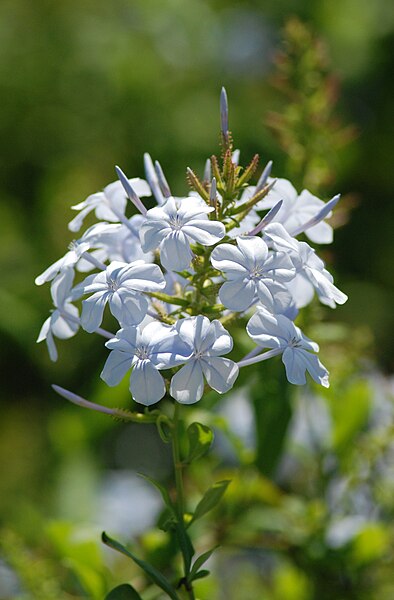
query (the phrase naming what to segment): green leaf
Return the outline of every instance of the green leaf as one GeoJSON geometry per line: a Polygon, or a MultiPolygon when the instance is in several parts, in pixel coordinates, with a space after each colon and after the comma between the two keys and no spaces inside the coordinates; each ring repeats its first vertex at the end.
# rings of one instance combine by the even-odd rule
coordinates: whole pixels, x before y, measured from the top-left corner
{"type": "Polygon", "coordinates": [[[118,586],[109,592],[105,598],[105,600],[142,600],[142,598],[131,585],[127,584],[123,584],[118,586]]]}
{"type": "Polygon", "coordinates": [[[215,507],[219,502],[224,494],[230,482],[229,480],[224,480],[216,483],[211,487],[208,490],[198,504],[195,510],[192,518],[189,524],[190,524],[200,518],[215,507]]]}
{"type": "Polygon", "coordinates": [[[210,558],[213,553],[218,547],[219,546],[215,546],[215,547],[205,552],[198,557],[195,561],[190,572],[189,576],[189,580],[191,581],[197,578],[197,573],[204,563],[210,558]]]}
{"type": "Polygon", "coordinates": [[[172,501],[169,495],[167,488],[155,480],[148,476],[140,473],[139,475],[156,487],[160,493],[166,506],[167,506],[172,516],[176,516],[176,511],[172,501]]]}
{"type": "Polygon", "coordinates": [[[213,431],[207,426],[197,422],[193,422],[188,428],[186,433],[187,433],[189,444],[189,452],[185,462],[189,463],[201,457],[207,453],[212,444],[214,437],[213,431]]]}
{"type": "Polygon", "coordinates": [[[171,584],[156,568],[135,556],[122,545],[118,542],[112,539],[104,532],[102,534],[102,541],[108,546],[133,560],[138,566],[140,566],[156,585],[166,592],[169,597],[173,600],[180,600],[174,588],[171,584]]]}
{"type": "Polygon", "coordinates": [[[250,394],[254,409],[255,416],[256,446],[256,466],[263,475],[270,477],[275,474],[276,469],[281,457],[291,416],[291,396],[293,392],[292,386],[288,383],[283,365],[280,361],[274,360],[260,363],[256,367],[255,380],[251,388],[250,394]]]}
{"type": "Polygon", "coordinates": [[[185,572],[187,573],[189,572],[193,556],[194,556],[195,552],[189,536],[186,531],[184,523],[177,522],[175,526],[179,546],[183,556],[185,567],[185,572]]]}
{"type": "Polygon", "coordinates": [[[193,580],[194,581],[198,579],[201,579],[209,575],[210,573],[210,571],[205,569],[198,572],[194,575],[193,580]]]}

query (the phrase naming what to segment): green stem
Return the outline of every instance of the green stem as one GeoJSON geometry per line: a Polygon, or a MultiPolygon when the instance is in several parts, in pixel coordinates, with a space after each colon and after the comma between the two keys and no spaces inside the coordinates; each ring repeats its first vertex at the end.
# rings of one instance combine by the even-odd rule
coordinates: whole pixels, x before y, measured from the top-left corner
{"type": "MultiPolygon", "coordinates": [[[[176,505],[179,523],[185,536],[187,535],[184,523],[185,503],[185,498],[183,480],[183,464],[181,460],[180,449],[180,430],[179,426],[180,422],[179,418],[180,404],[175,401],[172,434],[171,438],[172,444],[172,451],[174,467],[176,491],[176,505]]],[[[181,545],[180,544],[184,565],[184,581],[187,581],[189,574],[189,566],[187,557],[181,545]]],[[[195,600],[194,590],[191,583],[185,586],[188,599],[191,600],[195,600]]]]}

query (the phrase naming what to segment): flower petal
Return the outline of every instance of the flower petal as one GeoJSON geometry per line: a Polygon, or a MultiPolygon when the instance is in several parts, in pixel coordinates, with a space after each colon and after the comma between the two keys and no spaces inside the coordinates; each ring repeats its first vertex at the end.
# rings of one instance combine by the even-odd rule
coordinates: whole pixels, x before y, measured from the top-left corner
{"type": "Polygon", "coordinates": [[[132,362],[132,355],[121,352],[113,349],[109,355],[100,376],[107,384],[108,386],[113,387],[119,384],[128,370],[131,368],[132,362]]]}
{"type": "Polygon", "coordinates": [[[170,393],[173,398],[179,402],[185,404],[191,404],[200,400],[203,394],[204,386],[203,373],[199,361],[194,359],[190,359],[185,366],[184,366],[172,377],[170,389],[170,393]]]}
{"type": "Polygon", "coordinates": [[[105,306],[111,294],[108,292],[104,292],[98,291],[90,297],[82,302],[81,324],[84,330],[90,333],[94,332],[101,325],[105,306]]]}
{"type": "Polygon", "coordinates": [[[148,307],[148,301],[143,295],[137,292],[132,292],[120,289],[111,295],[109,302],[110,311],[122,327],[132,326],[137,325],[142,322],[147,313],[148,307]]]}
{"type": "Polygon", "coordinates": [[[167,269],[175,271],[181,271],[188,268],[189,265],[193,256],[189,243],[182,231],[178,230],[176,231],[172,231],[163,241],[161,246],[160,255],[161,261],[164,267],[167,269]]]}
{"type": "Polygon", "coordinates": [[[182,229],[183,233],[195,241],[206,246],[213,245],[222,239],[225,235],[225,226],[221,223],[217,221],[211,221],[208,219],[193,219],[188,224],[183,226],[182,229]]]}
{"type": "Polygon", "coordinates": [[[219,292],[219,297],[222,304],[231,310],[239,312],[247,309],[252,303],[255,297],[256,291],[256,287],[255,282],[249,279],[238,279],[236,280],[228,281],[223,284],[219,292]]]}
{"type": "Polygon", "coordinates": [[[165,386],[163,378],[157,370],[149,360],[138,360],[135,364],[130,379],[130,391],[135,401],[144,405],[149,406],[158,402],[165,394],[165,386]]]}
{"type": "Polygon", "coordinates": [[[236,363],[229,359],[220,357],[214,357],[207,359],[201,359],[201,365],[207,381],[211,388],[212,388],[219,393],[224,393],[231,389],[239,373],[239,369],[236,363]]]}

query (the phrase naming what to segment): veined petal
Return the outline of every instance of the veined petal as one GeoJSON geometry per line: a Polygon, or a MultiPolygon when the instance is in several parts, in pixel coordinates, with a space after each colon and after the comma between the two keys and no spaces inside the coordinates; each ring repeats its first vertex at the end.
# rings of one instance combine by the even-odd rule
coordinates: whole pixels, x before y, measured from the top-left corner
{"type": "Polygon", "coordinates": [[[122,352],[130,354],[132,356],[134,355],[137,347],[138,341],[138,328],[134,326],[126,327],[121,329],[117,332],[115,337],[107,341],[105,344],[106,347],[112,350],[122,351],[122,352]]]}
{"type": "Polygon", "coordinates": [[[231,310],[239,312],[247,309],[253,302],[256,292],[256,286],[254,281],[249,279],[239,279],[225,282],[220,289],[219,293],[219,297],[222,304],[231,310]]]}
{"type": "Polygon", "coordinates": [[[66,300],[70,295],[72,285],[74,277],[74,271],[70,266],[59,273],[56,278],[52,281],[51,288],[51,294],[53,302],[56,307],[62,307],[66,300]]]}
{"type": "Polygon", "coordinates": [[[221,222],[215,221],[194,219],[182,227],[184,234],[201,244],[207,246],[213,245],[222,239],[225,235],[225,227],[221,222]]]}
{"type": "Polygon", "coordinates": [[[147,313],[148,307],[148,300],[141,294],[135,291],[134,293],[124,289],[120,289],[111,295],[109,302],[110,311],[122,327],[132,326],[137,325],[142,322],[147,313]]]}
{"type": "Polygon", "coordinates": [[[333,228],[328,224],[323,221],[305,230],[305,234],[312,242],[320,244],[331,244],[333,241],[333,228]]]}
{"type": "Polygon", "coordinates": [[[199,361],[192,358],[172,377],[170,389],[170,393],[173,398],[179,402],[185,404],[192,404],[200,400],[203,394],[204,386],[203,373],[199,361]]]}
{"type": "Polygon", "coordinates": [[[258,310],[251,318],[248,323],[246,328],[249,335],[256,343],[264,348],[278,349],[287,347],[288,341],[297,335],[294,325],[291,321],[282,315],[273,315],[265,310],[258,310]]]}
{"type": "Polygon", "coordinates": [[[306,371],[308,371],[314,380],[325,387],[329,387],[328,372],[318,358],[316,354],[312,354],[300,348],[293,348],[287,347],[282,356],[282,360],[285,365],[287,378],[290,383],[301,385],[306,384],[306,371]]]}
{"type": "MultiPolygon", "coordinates": [[[[176,328],[182,340],[183,340],[195,350],[195,352],[199,352],[201,345],[209,334],[210,330],[210,322],[208,318],[201,315],[187,318],[179,320],[176,324],[176,328]]],[[[212,343],[214,342],[214,338],[212,334],[212,343]]]]}
{"type": "Polygon", "coordinates": [[[158,402],[165,394],[165,384],[163,378],[157,370],[149,360],[137,360],[130,377],[130,391],[135,401],[144,405],[149,406],[158,402]]]}
{"type": "Polygon", "coordinates": [[[309,304],[312,300],[314,296],[314,287],[307,277],[302,272],[296,274],[295,278],[285,284],[289,290],[292,296],[294,301],[297,308],[301,308],[309,304]]]}
{"type": "MultiPolygon", "coordinates": [[[[147,218],[141,226],[139,234],[141,245],[143,252],[147,252],[158,248],[163,239],[172,231],[167,221],[161,220],[149,219],[147,218]]],[[[148,214],[152,211],[148,211],[147,216],[148,214]]]]}
{"type": "Polygon", "coordinates": [[[237,240],[238,247],[244,258],[243,264],[248,267],[249,271],[253,271],[257,265],[263,265],[267,259],[268,255],[268,249],[267,245],[261,237],[255,236],[246,237],[240,236],[237,240]]]}
{"type": "Polygon", "coordinates": [[[111,294],[108,292],[104,292],[98,291],[90,297],[82,302],[81,324],[84,330],[91,333],[97,330],[97,328],[101,325],[105,306],[111,294]]]}
{"type": "Polygon", "coordinates": [[[217,246],[213,251],[211,255],[211,262],[214,268],[224,272],[228,278],[233,279],[246,276],[249,272],[247,267],[244,263],[243,256],[240,250],[235,245],[224,243],[217,246]]]}
{"type": "Polygon", "coordinates": [[[100,376],[107,384],[108,386],[113,387],[119,384],[127,372],[131,367],[133,357],[129,354],[115,350],[110,352],[100,376]]]}
{"type": "Polygon", "coordinates": [[[200,362],[204,374],[207,381],[211,388],[212,388],[219,393],[224,393],[231,389],[239,373],[239,369],[236,363],[229,359],[220,357],[210,357],[209,359],[203,358],[200,362]]]}
{"type": "Polygon", "coordinates": [[[181,271],[188,268],[193,256],[189,243],[182,231],[179,230],[173,231],[163,240],[161,247],[160,254],[161,261],[164,267],[167,269],[175,271],[181,271]]]}
{"type": "Polygon", "coordinates": [[[142,261],[137,261],[141,264],[132,264],[128,267],[124,268],[119,278],[120,283],[123,288],[145,292],[153,291],[157,291],[164,288],[166,285],[163,274],[159,266],[152,264],[142,263],[142,261]]]}
{"type": "Polygon", "coordinates": [[[210,357],[220,356],[228,353],[232,350],[233,346],[233,341],[231,336],[221,323],[216,319],[210,323],[210,329],[213,334],[213,344],[210,340],[209,344],[204,341],[200,346],[200,352],[203,352],[210,357]]]}

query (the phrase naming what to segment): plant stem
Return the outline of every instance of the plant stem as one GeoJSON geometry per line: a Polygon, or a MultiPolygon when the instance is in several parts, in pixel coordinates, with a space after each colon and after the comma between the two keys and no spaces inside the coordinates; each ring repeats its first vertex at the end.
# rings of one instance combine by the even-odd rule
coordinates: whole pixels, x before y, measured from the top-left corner
{"type": "MultiPolygon", "coordinates": [[[[180,422],[179,418],[180,404],[175,401],[172,434],[171,438],[172,444],[172,451],[174,467],[176,491],[176,503],[179,525],[187,536],[184,524],[185,500],[183,480],[183,466],[180,454],[180,430],[179,426],[180,422]]],[[[188,559],[180,543],[180,549],[183,555],[184,569],[184,581],[186,581],[189,574],[189,566],[188,559]]],[[[195,597],[192,584],[185,585],[186,592],[189,600],[195,600],[195,597]]]]}

